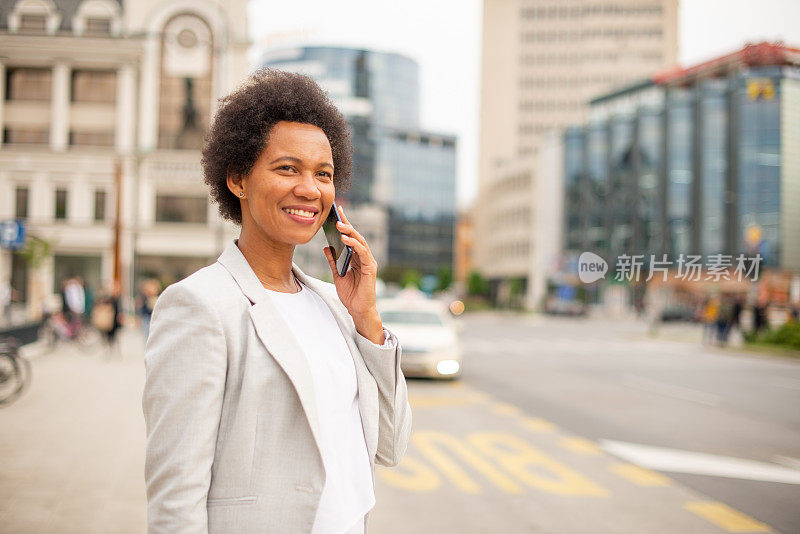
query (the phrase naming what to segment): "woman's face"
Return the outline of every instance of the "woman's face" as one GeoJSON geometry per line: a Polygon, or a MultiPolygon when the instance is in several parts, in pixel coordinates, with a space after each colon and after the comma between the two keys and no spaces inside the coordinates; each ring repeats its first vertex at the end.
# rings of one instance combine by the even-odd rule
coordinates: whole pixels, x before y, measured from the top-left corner
{"type": "Polygon", "coordinates": [[[255,230],[273,242],[295,245],[307,243],[316,233],[327,216],[335,197],[333,157],[329,141],[321,128],[309,124],[281,121],[273,127],[268,137],[267,145],[257,160],[250,175],[244,178],[238,188],[229,178],[229,186],[236,196],[241,190],[245,195],[242,201],[242,229],[255,230]]]}

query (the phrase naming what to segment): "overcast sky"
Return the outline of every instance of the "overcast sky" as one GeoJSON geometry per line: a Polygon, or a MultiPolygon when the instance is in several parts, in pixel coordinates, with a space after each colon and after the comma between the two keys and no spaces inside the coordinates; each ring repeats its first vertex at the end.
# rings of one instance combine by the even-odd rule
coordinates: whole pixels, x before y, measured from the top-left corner
{"type": "MultiPolygon", "coordinates": [[[[482,2],[478,0],[406,0],[402,2],[388,2],[381,0],[305,0],[293,2],[277,2],[273,0],[251,0],[248,8],[250,33],[254,44],[250,56],[252,63],[257,63],[258,52],[266,47],[305,44],[322,44],[359,47],[405,54],[416,60],[420,66],[421,98],[421,124],[423,128],[458,135],[457,193],[459,206],[465,206],[474,198],[477,187],[477,129],[479,102],[480,48],[482,2]]],[[[679,17],[679,59],[682,65],[689,65],[738,49],[746,42],[784,40],[787,44],[800,47],[800,0],[681,0],[679,17]]]]}

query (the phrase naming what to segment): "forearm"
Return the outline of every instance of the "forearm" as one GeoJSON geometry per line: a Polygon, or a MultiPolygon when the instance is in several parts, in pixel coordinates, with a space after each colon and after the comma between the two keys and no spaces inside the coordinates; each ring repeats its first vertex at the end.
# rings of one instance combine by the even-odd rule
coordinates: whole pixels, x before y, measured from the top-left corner
{"type": "Polygon", "coordinates": [[[377,347],[361,336],[357,336],[356,342],[368,369],[377,382],[379,398],[379,431],[376,461],[382,465],[397,465],[406,450],[411,430],[411,411],[408,401],[406,384],[400,366],[402,349],[394,334],[387,330],[387,340],[384,346],[377,347]]]}
{"type": "Polygon", "coordinates": [[[353,320],[357,331],[360,335],[377,345],[383,345],[385,342],[385,337],[383,329],[382,321],[377,309],[358,316],[353,316],[353,320]]]}

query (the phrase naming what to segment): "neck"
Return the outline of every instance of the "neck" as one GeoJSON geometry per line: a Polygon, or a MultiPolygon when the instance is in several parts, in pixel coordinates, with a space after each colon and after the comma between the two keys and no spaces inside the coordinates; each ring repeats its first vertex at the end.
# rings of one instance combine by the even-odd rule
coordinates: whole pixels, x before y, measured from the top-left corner
{"type": "Polygon", "coordinates": [[[274,242],[259,232],[249,231],[250,225],[243,224],[240,236],[237,242],[238,247],[260,281],[275,289],[283,289],[294,292],[296,288],[292,273],[292,261],[295,245],[274,242]]]}

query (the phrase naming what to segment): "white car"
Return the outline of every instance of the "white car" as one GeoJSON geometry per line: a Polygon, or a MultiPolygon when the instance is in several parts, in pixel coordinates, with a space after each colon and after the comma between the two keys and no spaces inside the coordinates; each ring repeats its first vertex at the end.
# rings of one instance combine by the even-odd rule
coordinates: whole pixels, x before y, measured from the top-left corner
{"type": "Polygon", "coordinates": [[[462,352],[458,337],[458,326],[451,317],[445,304],[437,301],[421,299],[392,299],[379,301],[378,306],[384,325],[396,334],[402,346],[401,367],[404,375],[409,377],[456,378],[461,374],[462,352]]]}

